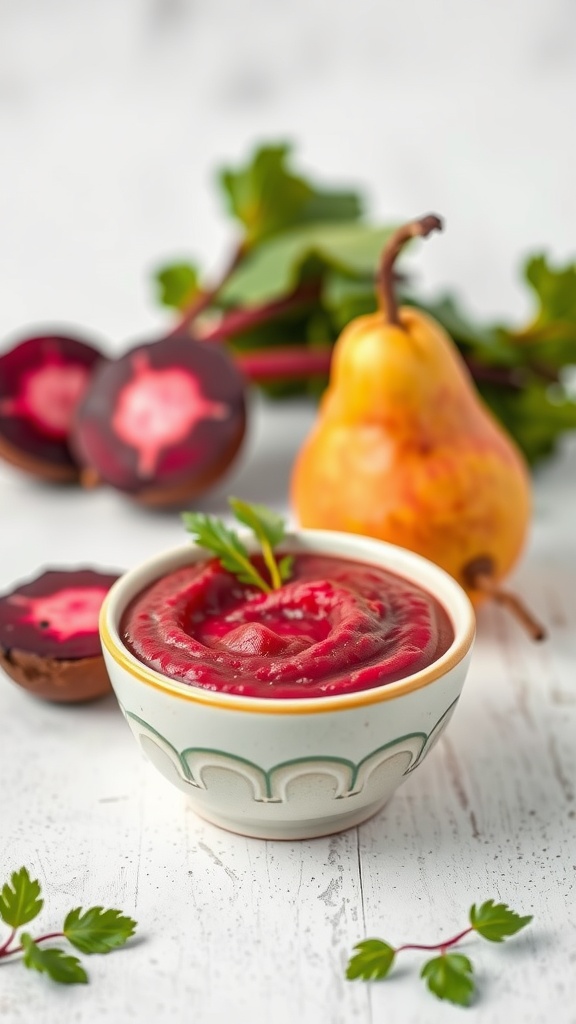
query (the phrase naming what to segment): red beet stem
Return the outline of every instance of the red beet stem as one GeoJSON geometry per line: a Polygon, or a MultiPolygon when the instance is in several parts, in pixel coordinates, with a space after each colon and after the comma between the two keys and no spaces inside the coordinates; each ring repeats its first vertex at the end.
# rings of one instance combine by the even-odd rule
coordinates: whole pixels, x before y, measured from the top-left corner
{"type": "Polygon", "coordinates": [[[206,308],[210,306],[242,260],[245,254],[245,247],[241,242],[236,248],[229,263],[218,281],[212,287],[201,290],[187,307],[181,311],[181,315],[174,328],[168,336],[177,336],[187,331],[195,320],[206,308]]]}
{"type": "Polygon", "coordinates": [[[235,356],[235,362],[248,378],[255,382],[306,378],[328,375],[333,349],[311,350],[295,346],[235,356]]]}
{"type": "Polygon", "coordinates": [[[203,341],[222,341],[288,313],[298,309],[316,301],[319,295],[319,287],[318,283],[302,285],[287,297],[257,306],[236,309],[224,314],[214,327],[210,328],[201,335],[203,341]]]}

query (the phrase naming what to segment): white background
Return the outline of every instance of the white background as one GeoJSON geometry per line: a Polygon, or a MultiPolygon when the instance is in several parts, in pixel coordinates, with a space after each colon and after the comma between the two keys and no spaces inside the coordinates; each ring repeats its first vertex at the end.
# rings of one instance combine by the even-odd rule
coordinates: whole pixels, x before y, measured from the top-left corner
{"type": "Polygon", "coordinates": [[[435,239],[420,267],[427,284],[460,284],[471,305],[487,313],[525,311],[515,283],[518,264],[526,250],[542,247],[563,258],[574,252],[576,142],[572,123],[576,93],[576,10],[570,0],[486,0],[482,4],[455,0],[389,2],[318,0],[59,0],[0,0],[0,330],[4,336],[27,322],[55,319],[86,325],[118,345],[158,323],[146,274],[159,259],[192,253],[215,266],[225,249],[229,228],[221,216],[212,182],[214,167],[244,157],[258,138],[292,138],[305,167],[324,179],[363,185],[378,216],[399,218],[436,208],[447,220],[446,236],[435,239]]]}
{"type": "MultiPolygon", "coordinates": [[[[531,248],[546,248],[561,260],[576,252],[576,140],[576,7],[568,0],[372,3],[245,0],[0,0],[0,347],[36,324],[83,325],[113,352],[161,327],[167,317],[154,304],[149,271],[163,259],[191,255],[215,270],[225,255],[230,233],[212,185],[214,167],[245,157],[256,139],[295,139],[303,166],[319,178],[363,185],[378,216],[397,218],[435,209],[446,217],[447,232],[422,249],[417,271],[424,287],[457,285],[472,308],[485,314],[528,315],[527,301],[516,280],[521,258],[531,248]]],[[[181,797],[144,765],[111,698],[88,709],[65,709],[38,704],[3,680],[0,689],[0,863],[2,875],[26,862],[46,886],[48,929],[75,903],[112,902],[139,918],[141,939],[130,951],[90,963],[92,987],[64,992],[15,965],[0,967],[0,1016],[7,1024],[189,1019],[204,1023],[331,1024],[459,1020],[463,1012],[434,1002],[408,972],[374,989],[343,982],[343,968],[354,942],[370,933],[395,941],[431,941],[460,927],[470,902],[497,896],[536,916],[531,931],[505,949],[475,945],[467,950],[478,965],[481,998],[470,1016],[486,1024],[508,1020],[576,1022],[574,895],[576,830],[575,548],[573,519],[576,452],[573,447],[538,473],[533,541],[514,580],[551,628],[551,641],[535,649],[495,610],[483,610],[472,673],[448,737],[376,820],[341,837],[299,844],[260,843],[226,835],[196,820],[181,797]]],[[[3,588],[46,563],[128,566],[181,539],[177,518],[140,512],[109,491],[89,495],[46,489],[3,467],[0,471],[0,583],[3,588]]],[[[305,403],[272,408],[255,401],[249,442],[232,475],[210,495],[204,507],[220,510],[229,489],[285,508],[289,464],[314,415],[305,403]]]]}

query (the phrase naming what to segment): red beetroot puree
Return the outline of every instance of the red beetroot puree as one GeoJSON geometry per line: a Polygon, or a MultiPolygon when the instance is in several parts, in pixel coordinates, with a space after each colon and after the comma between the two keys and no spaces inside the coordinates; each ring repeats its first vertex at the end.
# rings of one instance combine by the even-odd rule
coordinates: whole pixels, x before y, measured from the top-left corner
{"type": "MultiPolygon", "coordinates": [[[[184,567],[161,578],[135,598],[123,617],[121,632],[127,647],[146,665],[174,679],[206,689],[255,697],[284,698],[319,697],[363,690],[403,678],[430,665],[448,649],[454,637],[446,611],[429,593],[391,572],[359,562],[322,555],[299,554],[294,557],[293,577],[281,589],[268,594],[239,582],[214,560],[184,567]]],[[[260,558],[253,559],[265,576],[260,558]]]]}

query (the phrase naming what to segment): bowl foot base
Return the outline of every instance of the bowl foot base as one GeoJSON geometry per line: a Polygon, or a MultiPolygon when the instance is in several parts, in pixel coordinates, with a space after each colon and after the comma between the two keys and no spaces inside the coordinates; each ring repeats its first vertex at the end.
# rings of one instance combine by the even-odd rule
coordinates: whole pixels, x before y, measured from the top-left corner
{"type": "Polygon", "coordinates": [[[269,840],[302,840],[322,837],[341,832],[361,824],[378,813],[387,803],[390,797],[386,799],[351,811],[347,814],[340,814],[307,821],[293,821],[263,822],[252,819],[238,821],[209,811],[193,804],[193,809],[202,819],[227,831],[248,837],[269,840]]]}

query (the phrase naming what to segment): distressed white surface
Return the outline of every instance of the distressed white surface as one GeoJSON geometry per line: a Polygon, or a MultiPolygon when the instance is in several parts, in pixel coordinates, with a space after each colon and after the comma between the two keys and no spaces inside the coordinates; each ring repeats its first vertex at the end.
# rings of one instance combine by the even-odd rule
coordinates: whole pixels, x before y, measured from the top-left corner
{"type": "MultiPolygon", "coordinates": [[[[549,642],[535,647],[496,609],[483,610],[473,668],[447,735],[381,814],[359,829],[327,839],[288,844],[242,839],[197,820],[182,797],[143,760],[112,698],[84,708],[55,707],[35,701],[6,681],[0,688],[1,739],[0,862],[3,876],[25,862],[40,877],[48,900],[41,922],[50,931],[72,905],[104,902],[134,914],[139,923],[138,940],[122,953],[90,960],[91,987],[64,991],[16,966],[0,966],[0,1017],[9,1024],[59,1024],[63,1013],[82,1024],[131,1019],[164,1021],[192,1018],[206,1024],[378,1022],[417,1024],[457,1019],[458,1010],[435,1003],[417,979],[418,956],[409,953],[390,982],[372,987],[344,981],[344,965],[355,941],[374,934],[398,943],[405,940],[433,941],[461,928],[470,902],[495,896],[536,917],[534,925],[506,948],[476,941],[467,948],[478,970],[480,997],[473,1016],[484,1024],[511,1020],[575,1022],[576,747],[576,612],[573,599],[576,564],[573,523],[576,448],[541,473],[537,482],[537,521],[532,545],[514,581],[551,628],[549,642]]],[[[178,522],[129,509],[114,494],[70,495],[38,489],[1,469],[2,501],[0,528],[4,541],[2,583],[33,568],[51,552],[51,561],[133,562],[181,537],[178,522]]],[[[233,489],[265,500],[278,499],[277,483],[265,474],[258,488],[252,475],[282,449],[291,422],[295,447],[310,418],[304,406],[259,408],[250,462],[237,470],[233,489]]]]}
{"type": "MultiPolygon", "coordinates": [[[[92,985],[65,990],[17,966],[0,965],[0,1019],[6,1024],[192,1020],[204,1024],[423,1024],[463,1019],[467,1012],[434,1001],[417,979],[418,956],[410,953],[387,984],[345,983],[344,966],[354,942],[367,935],[429,942],[460,928],[470,902],[495,896],[536,917],[534,925],[505,948],[469,942],[481,995],[469,1018],[478,1022],[576,1023],[576,743],[576,547],[574,525],[576,454],[574,447],[538,474],[533,542],[514,581],[550,626],[550,641],[535,648],[495,609],[483,611],[472,671],[448,734],[380,816],[358,830],[325,840],[291,844],[265,843],[224,834],[193,817],[183,797],[145,764],[111,698],[87,708],[51,708],[0,680],[0,875],[24,863],[40,876],[48,902],[40,923],[51,930],[73,904],[114,903],[139,919],[138,939],[124,952],[88,961],[92,985]]],[[[574,249],[576,154],[572,125],[576,15],[570,0],[426,4],[293,0],[288,6],[259,0],[0,0],[0,334],[4,337],[28,321],[77,321],[108,338],[111,349],[163,322],[147,291],[146,272],[159,259],[190,252],[216,264],[227,237],[209,185],[213,164],[242,155],[256,136],[296,136],[304,162],[319,176],[365,181],[381,214],[416,213],[435,206],[448,217],[451,232],[431,243],[421,270],[428,283],[455,282],[478,308],[495,311],[524,308],[512,274],[522,250],[541,243],[563,256],[574,249]]],[[[0,587],[48,563],[128,566],[182,539],[178,519],[139,511],[108,491],[89,495],[44,489],[0,467],[0,587]]],[[[268,408],[256,402],[250,443],[232,476],[210,496],[205,508],[220,509],[228,490],[284,508],[289,464],[313,414],[305,405],[268,408]]]]}

